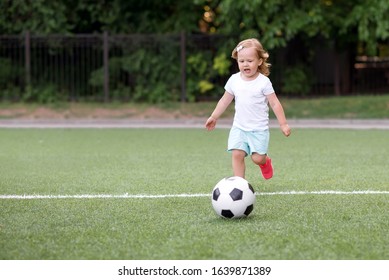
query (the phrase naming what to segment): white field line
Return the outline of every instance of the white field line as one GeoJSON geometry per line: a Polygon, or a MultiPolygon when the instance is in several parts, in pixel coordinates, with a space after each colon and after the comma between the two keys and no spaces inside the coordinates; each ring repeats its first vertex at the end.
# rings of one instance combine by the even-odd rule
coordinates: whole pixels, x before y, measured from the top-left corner
{"type": "MultiPolygon", "coordinates": [[[[203,197],[211,197],[211,194],[164,194],[158,195],[136,194],[133,195],[131,194],[114,195],[110,194],[91,194],[69,195],[26,195],[28,194],[20,195],[0,195],[0,199],[13,199],[17,200],[30,199],[97,199],[101,198],[106,199],[118,198],[123,199],[147,199],[170,198],[180,198],[203,197]]],[[[370,195],[372,194],[385,195],[389,194],[389,191],[375,191],[371,190],[351,191],[339,191],[325,190],[323,191],[292,191],[278,192],[260,193],[256,193],[257,196],[266,196],[289,195],[370,195]]]]}

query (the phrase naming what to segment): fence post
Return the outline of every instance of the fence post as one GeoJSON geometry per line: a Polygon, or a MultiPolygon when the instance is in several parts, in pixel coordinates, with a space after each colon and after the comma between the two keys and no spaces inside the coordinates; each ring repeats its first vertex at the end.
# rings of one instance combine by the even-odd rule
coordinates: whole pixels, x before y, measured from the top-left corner
{"type": "Polygon", "coordinates": [[[29,91],[31,90],[30,85],[31,87],[31,42],[30,33],[31,32],[27,31],[25,33],[25,42],[24,46],[25,58],[25,86],[27,91],[29,91]]]}
{"type": "Polygon", "coordinates": [[[181,56],[181,102],[186,102],[187,98],[186,93],[186,38],[185,33],[183,30],[180,35],[180,46],[181,52],[180,50],[181,56]]]}
{"type": "Polygon", "coordinates": [[[109,50],[108,33],[106,30],[103,35],[103,58],[104,86],[104,102],[108,102],[109,100],[109,50]]]}

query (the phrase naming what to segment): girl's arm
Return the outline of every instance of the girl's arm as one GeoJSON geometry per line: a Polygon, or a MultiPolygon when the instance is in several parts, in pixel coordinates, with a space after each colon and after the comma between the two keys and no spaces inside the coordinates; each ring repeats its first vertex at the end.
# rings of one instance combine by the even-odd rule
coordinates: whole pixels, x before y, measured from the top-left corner
{"type": "Polygon", "coordinates": [[[234,96],[226,91],[225,92],[224,94],[218,102],[213,112],[206,122],[205,125],[206,129],[210,131],[214,129],[217,121],[223,113],[227,108],[234,98],[234,96]]]}
{"type": "Polygon", "coordinates": [[[275,93],[268,95],[267,96],[268,102],[276,116],[280,126],[281,130],[282,131],[284,135],[288,137],[291,133],[291,131],[286,119],[284,111],[282,106],[280,102],[275,93]]]}

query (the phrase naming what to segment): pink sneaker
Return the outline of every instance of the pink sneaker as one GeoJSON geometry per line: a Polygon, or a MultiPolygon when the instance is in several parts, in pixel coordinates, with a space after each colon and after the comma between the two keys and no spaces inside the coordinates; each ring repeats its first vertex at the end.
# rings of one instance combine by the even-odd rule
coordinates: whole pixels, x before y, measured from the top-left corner
{"type": "Polygon", "coordinates": [[[273,167],[271,162],[271,158],[269,157],[266,158],[266,163],[262,165],[259,165],[260,168],[264,179],[268,180],[268,179],[272,178],[273,174],[273,167]]]}

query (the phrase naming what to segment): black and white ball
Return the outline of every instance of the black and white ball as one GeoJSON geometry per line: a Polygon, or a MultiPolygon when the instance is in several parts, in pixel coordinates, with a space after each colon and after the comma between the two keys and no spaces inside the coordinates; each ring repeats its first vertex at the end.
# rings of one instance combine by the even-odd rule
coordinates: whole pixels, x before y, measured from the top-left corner
{"type": "Polygon", "coordinates": [[[212,192],[212,205],[216,213],[220,216],[226,218],[239,218],[246,217],[253,211],[255,200],[255,192],[252,186],[247,182],[249,181],[237,176],[224,178],[217,183],[212,192]]]}

